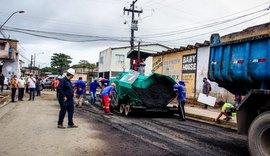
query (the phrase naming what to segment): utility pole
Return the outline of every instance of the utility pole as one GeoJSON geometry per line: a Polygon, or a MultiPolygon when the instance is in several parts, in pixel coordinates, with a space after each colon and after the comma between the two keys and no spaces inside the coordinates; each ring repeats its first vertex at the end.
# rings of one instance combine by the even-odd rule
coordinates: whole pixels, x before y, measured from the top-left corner
{"type": "MultiPolygon", "coordinates": [[[[128,16],[130,11],[132,15],[131,26],[131,35],[130,42],[131,50],[134,50],[134,31],[137,31],[138,29],[138,20],[135,20],[134,17],[136,12],[138,15],[139,16],[142,12],[143,14],[143,10],[135,10],[135,3],[139,0],[133,0],[132,4],[131,4],[129,9],[128,9],[124,7],[124,15],[126,11],[127,13],[128,11],[128,16]]],[[[133,61],[133,59],[130,59],[130,69],[132,69],[133,61]]]]}
{"type": "Polygon", "coordinates": [[[30,73],[32,73],[33,67],[33,55],[31,55],[31,59],[30,68],[30,73]]]}
{"type": "Polygon", "coordinates": [[[36,57],[36,53],[34,53],[34,60],[33,58],[34,62],[33,65],[34,63],[34,67],[35,69],[36,57]]]}

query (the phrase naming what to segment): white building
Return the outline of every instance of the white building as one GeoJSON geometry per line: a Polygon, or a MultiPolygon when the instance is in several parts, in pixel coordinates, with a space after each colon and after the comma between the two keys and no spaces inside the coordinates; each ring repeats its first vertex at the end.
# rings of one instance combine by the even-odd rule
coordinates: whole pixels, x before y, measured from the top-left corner
{"type": "Polygon", "coordinates": [[[21,74],[20,64],[18,51],[17,50],[17,40],[7,39],[0,39],[0,70],[4,75],[6,77],[10,79],[11,77],[11,75],[17,75],[18,78],[21,74]]]}
{"type": "MultiPolygon", "coordinates": [[[[103,77],[108,79],[116,76],[120,73],[124,71],[128,71],[130,68],[130,60],[131,59],[127,58],[127,55],[130,50],[130,46],[126,46],[128,47],[123,47],[109,48],[99,53],[99,67],[98,71],[99,73],[99,77],[103,77]]],[[[153,54],[158,52],[165,51],[169,50],[170,48],[163,45],[157,44],[149,44],[145,45],[141,45],[139,50],[145,52],[149,53],[153,53],[153,54]]],[[[145,75],[147,75],[151,73],[152,67],[152,57],[148,57],[145,61],[146,66],[145,67],[145,75]]],[[[138,50],[138,47],[136,45],[135,50],[138,50]]]]}

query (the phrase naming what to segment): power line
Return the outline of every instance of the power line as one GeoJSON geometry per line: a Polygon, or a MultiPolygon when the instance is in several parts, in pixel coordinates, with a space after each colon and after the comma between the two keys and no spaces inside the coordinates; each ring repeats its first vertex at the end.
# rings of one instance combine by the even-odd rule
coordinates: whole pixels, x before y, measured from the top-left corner
{"type": "Polygon", "coordinates": [[[234,21],[252,15],[265,11],[266,11],[270,8],[266,8],[266,9],[259,10],[254,12],[243,15],[229,19],[228,19],[221,21],[214,22],[199,26],[195,27],[192,27],[184,29],[174,31],[159,33],[143,35],[138,36],[140,37],[149,38],[157,37],[161,37],[172,36],[189,32],[198,31],[196,30],[206,29],[212,27],[213,27],[234,21]]]}
{"type": "Polygon", "coordinates": [[[228,26],[223,28],[208,32],[204,33],[191,36],[182,38],[167,40],[159,41],[162,42],[166,42],[175,41],[179,41],[192,38],[205,35],[212,34],[214,32],[215,32],[228,29],[229,28],[230,28],[246,23],[256,19],[260,18],[269,14],[270,14],[270,12],[269,12],[267,13],[266,13],[262,15],[257,16],[248,20],[243,21],[233,25],[228,26]]]}

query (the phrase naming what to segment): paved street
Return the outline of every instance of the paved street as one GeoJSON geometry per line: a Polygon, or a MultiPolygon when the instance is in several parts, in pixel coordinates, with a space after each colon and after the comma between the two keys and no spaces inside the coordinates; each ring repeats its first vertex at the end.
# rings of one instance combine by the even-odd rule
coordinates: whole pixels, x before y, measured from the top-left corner
{"type": "MultiPolygon", "coordinates": [[[[59,107],[57,102],[53,93],[47,92],[46,95],[36,98],[36,102],[17,102],[15,108],[0,119],[0,139],[2,143],[0,145],[0,155],[7,156],[28,155],[67,155],[156,155],[245,155],[249,155],[246,143],[246,137],[237,134],[235,131],[214,126],[189,120],[185,122],[179,122],[176,118],[158,114],[152,114],[148,115],[144,114],[137,115],[130,117],[124,117],[116,113],[112,116],[105,116],[101,110],[93,106],[85,107],[76,110],[74,118],[75,123],[79,125],[79,129],[57,129],[57,118],[59,107]]],[[[68,121],[65,120],[65,127],[68,121]]]]}

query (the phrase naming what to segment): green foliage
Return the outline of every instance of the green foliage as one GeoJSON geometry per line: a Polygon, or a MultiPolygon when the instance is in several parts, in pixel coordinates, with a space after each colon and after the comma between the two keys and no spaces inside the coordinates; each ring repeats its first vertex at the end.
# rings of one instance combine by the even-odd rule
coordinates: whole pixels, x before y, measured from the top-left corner
{"type": "Polygon", "coordinates": [[[96,66],[94,63],[90,63],[86,60],[80,60],[79,64],[74,65],[71,67],[76,68],[84,68],[93,70],[97,67],[96,66]]]}
{"type": "Polygon", "coordinates": [[[46,67],[41,69],[40,70],[41,73],[39,74],[43,76],[47,74],[45,73],[51,73],[55,75],[59,74],[58,73],[58,70],[55,68],[50,67],[46,67]]]}
{"type": "Polygon", "coordinates": [[[72,63],[72,58],[68,55],[61,53],[54,53],[52,57],[51,58],[51,67],[52,69],[56,69],[57,73],[57,74],[61,75],[63,71],[68,69],[70,66],[71,61],[72,63]]]}

